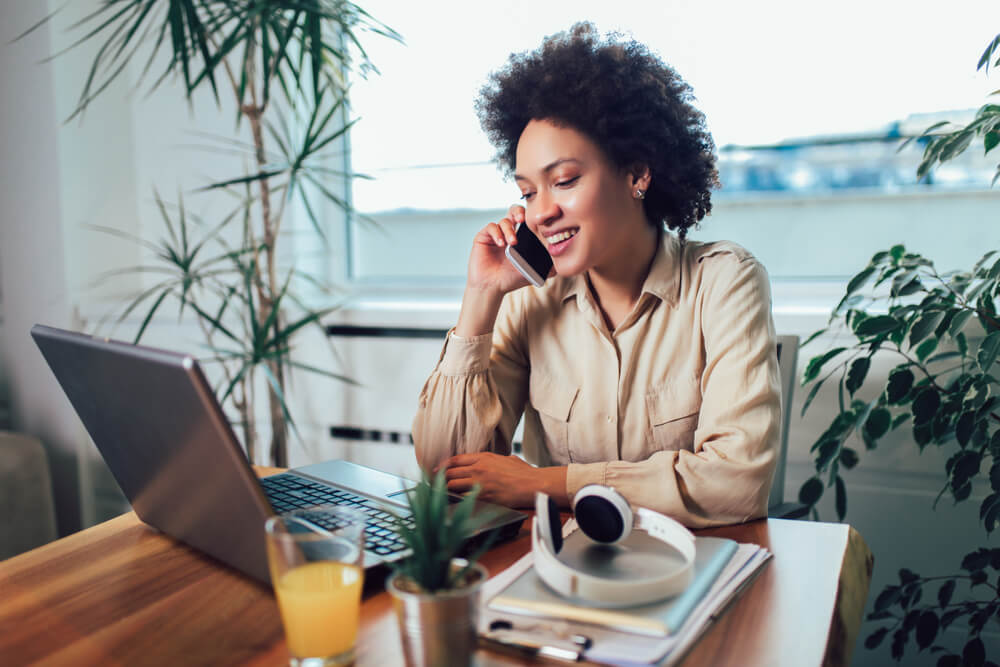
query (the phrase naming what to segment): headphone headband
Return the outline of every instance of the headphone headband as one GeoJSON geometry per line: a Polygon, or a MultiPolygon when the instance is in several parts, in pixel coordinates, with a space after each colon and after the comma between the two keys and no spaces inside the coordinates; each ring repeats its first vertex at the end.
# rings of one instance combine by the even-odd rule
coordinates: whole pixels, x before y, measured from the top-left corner
{"type": "MultiPolygon", "coordinates": [[[[558,557],[563,542],[556,504],[546,495],[539,492],[536,496],[536,516],[532,525],[532,547],[537,575],[551,588],[564,596],[581,598],[611,606],[629,606],[657,601],[680,593],[689,585],[692,578],[695,553],[694,535],[680,523],[673,519],[645,508],[638,508],[635,513],[635,527],[676,550],[683,558],[682,565],[658,575],[633,579],[605,578],[581,571],[567,564],[558,557]]],[[[609,544],[624,540],[632,529],[633,514],[625,499],[614,489],[597,485],[588,485],[579,492],[574,500],[578,524],[588,537],[609,544]],[[611,530],[598,530],[598,536],[590,532],[602,517],[580,516],[603,503],[580,502],[593,497],[607,501],[598,512],[603,515],[610,515],[609,506],[620,510],[622,503],[629,510],[625,516],[619,513],[617,520],[625,527],[615,540],[604,539],[615,532],[616,518],[611,518],[611,530]]]]}

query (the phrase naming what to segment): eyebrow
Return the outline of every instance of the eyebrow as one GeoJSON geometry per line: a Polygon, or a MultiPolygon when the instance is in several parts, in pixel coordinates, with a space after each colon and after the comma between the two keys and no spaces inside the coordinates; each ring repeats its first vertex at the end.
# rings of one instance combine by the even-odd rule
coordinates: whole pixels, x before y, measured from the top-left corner
{"type": "MultiPolygon", "coordinates": [[[[581,162],[574,158],[558,158],[541,169],[543,173],[548,173],[550,172],[559,166],[565,163],[571,162],[579,164],[581,162]]],[[[530,180],[526,177],[515,173],[514,180],[517,181],[530,180]]]]}

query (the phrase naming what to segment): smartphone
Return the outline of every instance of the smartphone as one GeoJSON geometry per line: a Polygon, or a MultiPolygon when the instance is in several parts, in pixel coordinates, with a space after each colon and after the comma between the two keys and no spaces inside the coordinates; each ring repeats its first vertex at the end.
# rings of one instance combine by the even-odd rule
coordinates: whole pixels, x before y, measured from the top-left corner
{"type": "Polygon", "coordinates": [[[513,246],[508,245],[505,251],[507,258],[530,283],[537,287],[541,287],[551,271],[553,265],[552,258],[543,244],[525,223],[520,223],[515,229],[517,244],[513,246]]]}

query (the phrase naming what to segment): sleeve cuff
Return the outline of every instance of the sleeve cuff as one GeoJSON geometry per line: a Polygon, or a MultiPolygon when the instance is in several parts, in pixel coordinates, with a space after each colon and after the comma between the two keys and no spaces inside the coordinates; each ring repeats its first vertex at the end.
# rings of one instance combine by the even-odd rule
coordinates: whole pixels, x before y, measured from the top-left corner
{"type": "Polygon", "coordinates": [[[571,502],[579,490],[583,487],[589,484],[597,484],[606,485],[608,462],[600,462],[600,463],[580,464],[576,464],[572,463],[567,466],[566,491],[571,502]]]}
{"type": "Polygon", "coordinates": [[[452,328],[448,334],[440,359],[438,369],[442,375],[451,376],[462,376],[483,372],[489,368],[490,356],[492,349],[492,332],[468,338],[457,336],[452,328]]]}

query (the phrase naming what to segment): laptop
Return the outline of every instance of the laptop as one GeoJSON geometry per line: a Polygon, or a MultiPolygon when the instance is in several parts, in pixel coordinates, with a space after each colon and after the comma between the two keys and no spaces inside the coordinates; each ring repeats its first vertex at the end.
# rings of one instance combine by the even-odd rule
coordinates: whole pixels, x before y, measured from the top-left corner
{"type": "MultiPolygon", "coordinates": [[[[270,582],[265,543],[264,521],[275,513],[324,504],[354,504],[368,514],[364,562],[368,571],[410,555],[393,528],[395,517],[407,518],[406,490],[416,485],[416,481],[342,460],[322,461],[258,480],[197,361],[188,355],[36,325],[30,333],[140,520],[150,526],[266,584],[270,582]]],[[[474,512],[489,512],[493,518],[473,538],[507,539],[517,534],[526,514],[480,501],[474,512]]]]}

